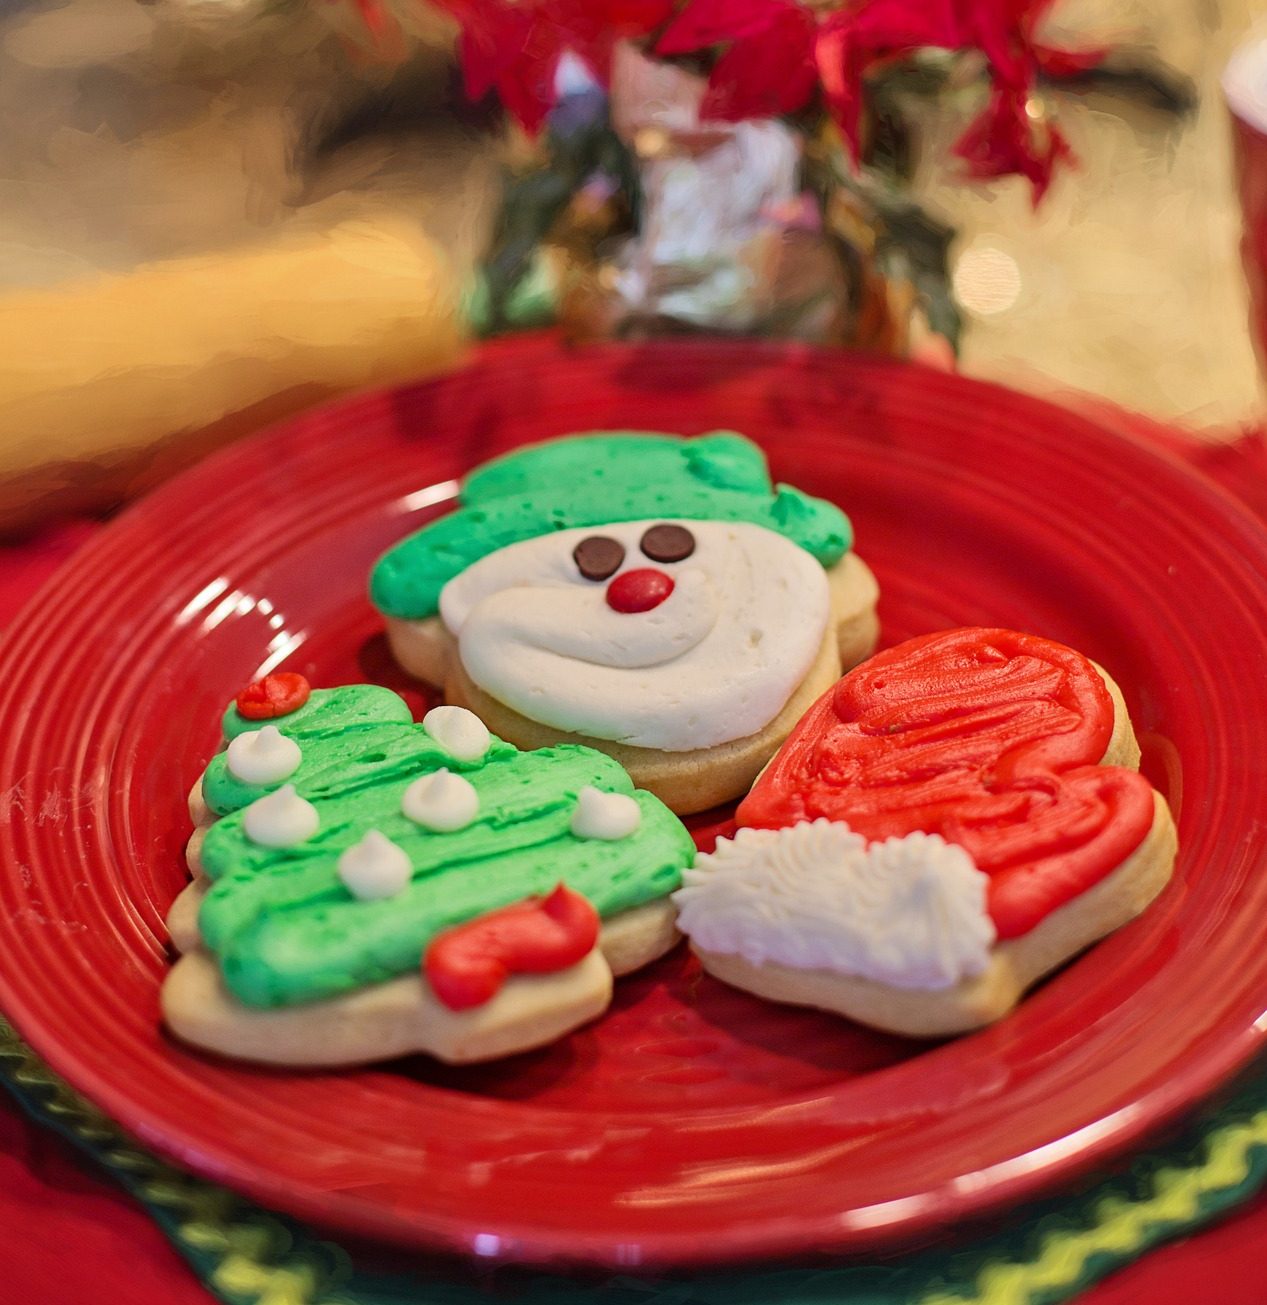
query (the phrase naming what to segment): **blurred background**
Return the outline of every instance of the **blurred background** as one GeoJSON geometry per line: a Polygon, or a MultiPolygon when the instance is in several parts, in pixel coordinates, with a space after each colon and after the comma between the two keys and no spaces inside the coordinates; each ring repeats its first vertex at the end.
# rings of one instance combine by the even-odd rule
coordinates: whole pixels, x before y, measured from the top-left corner
{"type": "MultiPolygon", "coordinates": [[[[420,2],[383,7],[333,0],[0,0],[0,527],[13,530],[52,513],[101,505],[138,492],[207,449],[337,392],[401,380],[451,364],[481,324],[476,266],[505,221],[503,169],[522,150],[492,109],[462,95],[450,19],[420,2]]],[[[964,372],[1045,393],[1083,394],[1223,439],[1258,421],[1261,395],[1247,321],[1229,127],[1218,78],[1233,48],[1245,38],[1262,0],[1066,0],[1044,18],[1044,38],[1054,45],[1110,51],[1100,66],[1047,77],[1042,92],[1077,158],[1059,169],[1040,205],[1020,178],[965,183],[949,155],[970,114],[916,103],[896,152],[902,156],[902,196],[946,236],[944,276],[961,318],[958,365],[964,372]]],[[[950,362],[927,312],[893,351],[950,362]]]]}

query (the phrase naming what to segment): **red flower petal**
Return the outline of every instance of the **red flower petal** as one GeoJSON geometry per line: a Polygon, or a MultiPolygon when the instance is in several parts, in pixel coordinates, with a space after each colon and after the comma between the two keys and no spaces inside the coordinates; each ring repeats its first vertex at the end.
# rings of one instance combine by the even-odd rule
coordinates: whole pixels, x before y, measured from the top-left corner
{"type": "Polygon", "coordinates": [[[534,134],[539,131],[556,100],[555,80],[559,59],[567,46],[557,38],[557,33],[542,32],[540,22],[529,25],[522,47],[497,79],[496,88],[503,107],[528,132],[534,134]]]}
{"type": "Polygon", "coordinates": [[[709,89],[702,107],[703,116],[733,121],[748,117],[770,117],[802,109],[814,92],[818,74],[813,59],[815,27],[811,14],[788,7],[760,37],[736,40],[718,61],[709,80],[709,89]]]}
{"type": "Polygon", "coordinates": [[[515,57],[514,51],[519,42],[513,34],[504,29],[500,32],[492,30],[483,24],[472,23],[461,30],[458,43],[459,60],[463,71],[464,87],[467,96],[473,101],[481,100],[492,90],[515,57]]]}
{"type": "Polygon", "coordinates": [[[884,57],[924,47],[956,48],[967,43],[965,25],[956,9],[957,0],[871,0],[863,8],[846,15],[834,15],[827,25],[836,23],[845,28],[854,48],[870,57],[884,57]]]}
{"type": "Polygon", "coordinates": [[[860,163],[863,80],[867,59],[851,41],[851,23],[837,16],[820,27],[815,48],[816,65],[828,110],[840,131],[855,167],[860,163]]]}
{"type": "Polygon", "coordinates": [[[645,34],[652,31],[668,19],[675,7],[675,0],[607,0],[602,4],[595,4],[594,9],[604,11],[607,24],[625,34],[645,34]]]}
{"type": "Polygon", "coordinates": [[[954,147],[954,153],[967,163],[970,175],[981,180],[1017,173],[1030,180],[1035,205],[1041,200],[1049,186],[1057,163],[1074,161],[1073,153],[1062,133],[1050,124],[1040,136],[1026,111],[1027,96],[1005,86],[995,89],[986,108],[973,122],[954,147]]]}
{"type": "Polygon", "coordinates": [[[800,12],[812,22],[812,16],[793,0],[691,0],[656,44],[656,52],[663,55],[685,54],[732,41],[758,35],[790,13],[800,12]]]}
{"type": "Polygon", "coordinates": [[[437,0],[461,25],[459,52],[468,97],[478,100],[495,89],[506,111],[531,133],[538,130],[556,101],[555,77],[560,57],[569,50],[588,64],[600,79],[607,80],[613,43],[620,38],[647,34],[667,19],[674,5],[671,0],[437,0]]]}

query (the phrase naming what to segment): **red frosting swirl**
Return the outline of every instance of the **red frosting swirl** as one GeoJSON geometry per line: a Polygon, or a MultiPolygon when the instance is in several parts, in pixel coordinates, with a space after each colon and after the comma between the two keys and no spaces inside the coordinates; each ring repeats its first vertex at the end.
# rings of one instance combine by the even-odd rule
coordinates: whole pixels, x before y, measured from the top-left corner
{"type": "Polygon", "coordinates": [[[1140,845],[1151,827],[1155,806],[1150,784],[1135,771],[1099,765],[1113,733],[1114,704],[1102,679],[1085,656],[1051,641],[1006,630],[969,628],[918,637],[874,657],[839,681],[807,713],[737,811],[738,825],[777,828],[821,817],[844,821],[871,841],[923,830],[963,846],[990,879],[989,910],[1001,939],[1023,935],[1055,909],[1103,879],[1140,845]]]}
{"type": "Polygon", "coordinates": [[[454,1011],[480,1006],[496,995],[510,974],[541,974],[562,970],[580,961],[594,948],[601,922],[589,900],[560,883],[546,898],[513,904],[442,932],[431,943],[423,960],[426,977],[439,1000],[454,1011]]]}

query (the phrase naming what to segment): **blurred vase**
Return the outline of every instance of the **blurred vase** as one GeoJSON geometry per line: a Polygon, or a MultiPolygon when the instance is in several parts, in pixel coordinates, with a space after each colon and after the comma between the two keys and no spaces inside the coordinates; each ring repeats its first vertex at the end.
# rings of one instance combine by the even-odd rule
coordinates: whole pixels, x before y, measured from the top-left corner
{"type": "Polygon", "coordinates": [[[653,60],[626,44],[616,51],[609,99],[579,65],[568,63],[560,74],[560,99],[542,147],[525,159],[504,200],[500,239],[486,264],[495,286],[500,275],[502,292],[491,314],[491,329],[507,329],[554,317],[572,339],[634,339],[680,334],[755,335],[907,353],[918,299],[909,281],[875,258],[883,220],[861,191],[833,182],[834,170],[822,161],[838,144],[810,137],[778,118],[725,122],[702,118],[705,79],[685,67],[653,60]],[[525,215],[541,204],[540,241],[513,284],[504,276],[508,260],[523,256],[525,215]],[[568,190],[553,213],[548,208],[552,180],[568,190]]]}
{"type": "Polygon", "coordinates": [[[844,340],[850,316],[850,286],[846,268],[824,231],[818,203],[799,188],[804,146],[801,136],[779,120],[701,121],[704,79],[680,68],[650,60],[626,46],[616,54],[611,94],[611,125],[636,161],[641,204],[637,231],[608,251],[582,282],[569,316],[587,319],[588,330],[617,335],[650,335],[689,331],[769,334],[812,340],[844,340]]]}

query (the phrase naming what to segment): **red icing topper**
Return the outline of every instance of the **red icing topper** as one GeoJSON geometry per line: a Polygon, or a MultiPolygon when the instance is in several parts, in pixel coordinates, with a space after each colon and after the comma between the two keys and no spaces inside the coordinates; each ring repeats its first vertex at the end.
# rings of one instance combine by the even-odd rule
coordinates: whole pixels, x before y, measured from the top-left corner
{"type": "Polygon", "coordinates": [[[670,596],[676,586],[671,577],[656,568],[639,568],[618,574],[609,584],[606,591],[606,601],[613,610],[628,614],[645,612],[654,609],[670,596]]]}
{"type": "Polygon", "coordinates": [[[272,719],[292,713],[304,705],[309,697],[312,688],[304,676],[293,672],[282,672],[269,675],[253,683],[239,693],[235,701],[238,712],[245,719],[260,720],[272,719]]]}
{"type": "Polygon", "coordinates": [[[440,933],[431,943],[423,960],[426,977],[439,1000],[451,1009],[462,1010],[482,1005],[496,995],[510,974],[540,974],[560,971],[580,961],[593,949],[599,934],[600,920],[589,900],[560,883],[546,898],[511,905],[440,933]]]}
{"type": "Polygon", "coordinates": [[[1085,656],[1048,640],[999,629],[960,629],[916,638],[876,656],[843,678],[814,704],[736,811],[738,825],[777,828],[821,817],[843,821],[872,841],[917,831],[934,832],[966,849],[990,879],[989,910],[1001,940],[1025,934],[1053,910],[1087,890],[1123,861],[1145,839],[1154,818],[1153,790],[1136,771],[1099,765],[1112,737],[1115,706],[1102,679],[1085,656]]]}

